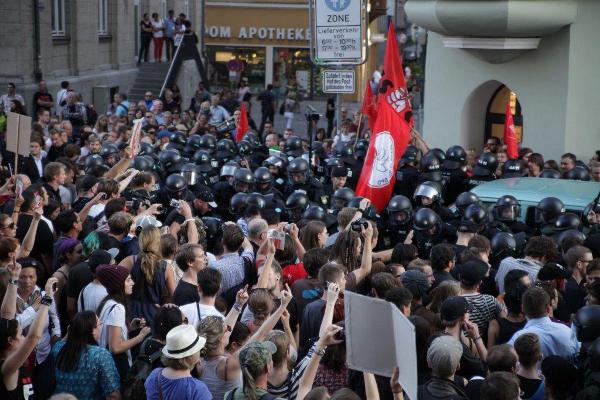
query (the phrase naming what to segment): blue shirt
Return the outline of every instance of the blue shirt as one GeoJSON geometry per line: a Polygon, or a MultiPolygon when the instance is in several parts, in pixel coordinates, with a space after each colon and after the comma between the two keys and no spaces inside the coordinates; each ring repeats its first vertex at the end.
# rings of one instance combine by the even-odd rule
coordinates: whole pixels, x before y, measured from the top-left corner
{"type": "Polygon", "coordinates": [[[175,25],[175,21],[174,19],[164,18],[164,22],[166,29],[165,33],[166,37],[171,38],[173,38],[173,36],[175,25]]]}
{"type": "Polygon", "coordinates": [[[549,317],[541,317],[543,318],[528,319],[524,328],[518,331],[513,335],[508,344],[513,345],[516,339],[524,333],[534,333],[539,337],[541,350],[544,357],[552,355],[560,356],[572,362],[574,361],[576,355],[578,354],[580,345],[571,329],[565,325],[558,323],[552,322],[549,317]]]}
{"type": "MultiPolygon", "coordinates": [[[[75,370],[65,372],[55,367],[56,387],[54,393],[69,393],[74,395],[80,400],[94,400],[100,398],[105,398],[115,391],[120,389],[120,378],[112,357],[108,350],[95,345],[88,345],[86,350],[81,356],[78,364],[75,370]]],[[[55,361],[60,351],[65,346],[65,341],[61,340],[54,345],[52,352],[55,361]]]]}
{"type": "Polygon", "coordinates": [[[158,368],[153,370],[146,380],[145,384],[146,396],[147,400],[159,400],[158,382],[160,379],[160,384],[163,400],[212,400],[213,396],[203,382],[190,376],[185,378],[173,379],[166,378],[162,374],[157,378],[157,374],[162,373],[163,368],[158,368]]]}

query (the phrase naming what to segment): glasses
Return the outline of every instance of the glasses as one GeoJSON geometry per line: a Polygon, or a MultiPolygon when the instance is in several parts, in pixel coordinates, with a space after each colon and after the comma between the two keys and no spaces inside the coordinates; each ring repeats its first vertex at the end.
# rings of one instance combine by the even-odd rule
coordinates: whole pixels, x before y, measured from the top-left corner
{"type": "Polygon", "coordinates": [[[10,223],[9,225],[1,227],[1,229],[14,229],[15,227],[15,226],[14,222],[10,223]]]}
{"type": "Polygon", "coordinates": [[[146,114],[146,118],[151,118],[155,117],[151,114],[147,115],[146,114]]]}

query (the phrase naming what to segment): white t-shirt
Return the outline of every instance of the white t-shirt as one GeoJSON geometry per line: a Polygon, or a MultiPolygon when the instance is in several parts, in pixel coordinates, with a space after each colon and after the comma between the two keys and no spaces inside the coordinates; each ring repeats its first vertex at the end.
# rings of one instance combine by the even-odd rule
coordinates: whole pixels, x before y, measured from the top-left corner
{"type": "Polygon", "coordinates": [[[153,32],[153,37],[156,38],[162,38],[164,37],[164,33],[162,29],[165,27],[162,19],[159,19],[159,21],[156,21],[152,20],[151,23],[154,29],[161,29],[153,32]]]}
{"type": "MultiPolygon", "coordinates": [[[[113,326],[121,328],[121,336],[125,342],[128,338],[128,330],[126,320],[126,311],[124,306],[113,300],[108,300],[104,305],[99,315],[99,319],[102,323],[102,330],[99,345],[100,347],[108,349],[108,341],[109,327],[113,326]]],[[[128,349],[127,354],[130,366],[132,362],[130,351],[128,349]]]]}
{"type": "Polygon", "coordinates": [[[98,307],[103,299],[107,296],[107,292],[105,287],[101,283],[90,282],[81,292],[78,299],[77,306],[78,312],[85,311],[91,311],[96,312],[98,307]]]}
{"type": "Polygon", "coordinates": [[[186,304],[180,307],[181,312],[184,314],[188,321],[188,324],[197,328],[197,324],[200,322],[198,318],[198,309],[199,307],[200,313],[200,320],[202,320],[208,316],[217,316],[223,318],[225,317],[213,306],[205,305],[198,303],[198,308],[197,307],[197,302],[186,304]]]}

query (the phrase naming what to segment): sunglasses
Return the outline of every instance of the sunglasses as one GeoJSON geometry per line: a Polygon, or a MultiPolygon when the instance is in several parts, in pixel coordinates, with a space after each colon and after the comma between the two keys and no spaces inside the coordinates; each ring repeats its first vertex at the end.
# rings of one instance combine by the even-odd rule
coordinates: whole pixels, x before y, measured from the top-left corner
{"type": "Polygon", "coordinates": [[[9,224],[10,225],[4,226],[0,229],[14,229],[15,227],[15,223],[13,222],[9,224]]]}

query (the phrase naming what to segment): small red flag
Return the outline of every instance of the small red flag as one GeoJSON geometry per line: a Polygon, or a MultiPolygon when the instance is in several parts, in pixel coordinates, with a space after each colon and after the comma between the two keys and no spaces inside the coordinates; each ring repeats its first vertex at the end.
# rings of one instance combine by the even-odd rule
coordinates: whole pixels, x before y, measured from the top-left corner
{"type": "Polygon", "coordinates": [[[510,97],[507,102],[505,118],[505,123],[504,127],[503,140],[506,146],[506,150],[507,154],[510,159],[518,159],[518,146],[515,131],[515,129],[512,112],[511,113],[510,97]]]}
{"type": "Polygon", "coordinates": [[[374,127],[377,117],[376,98],[373,94],[372,88],[371,87],[370,82],[367,82],[361,110],[362,115],[367,117],[368,121],[369,129],[373,132],[374,127]]]}
{"type": "Polygon", "coordinates": [[[384,64],[384,74],[381,79],[378,97],[378,108],[377,117],[373,127],[369,148],[365,160],[364,166],[357,185],[356,195],[370,199],[375,208],[380,212],[385,208],[391,196],[395,182],[395,174],[398,162],[410,139],[410,123],[406,121],[406,115],[411,109],[405,78],[393,24],[390,23],[388,33],[384,64]]]}
{"type": "Polygon", "coordinates": [[[240,116],[238,124],[236,128],[236,142],[240,142],[248,131],[249,130],[249,126],[247,113],[245,103],[242,102],[242,103],[240,111],[240,116]]]}

